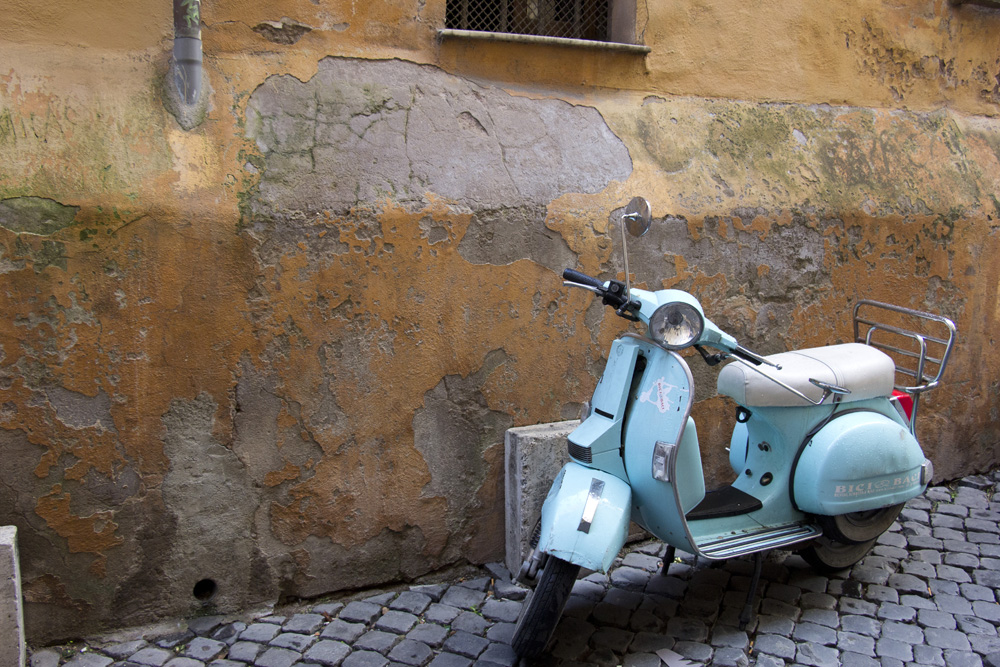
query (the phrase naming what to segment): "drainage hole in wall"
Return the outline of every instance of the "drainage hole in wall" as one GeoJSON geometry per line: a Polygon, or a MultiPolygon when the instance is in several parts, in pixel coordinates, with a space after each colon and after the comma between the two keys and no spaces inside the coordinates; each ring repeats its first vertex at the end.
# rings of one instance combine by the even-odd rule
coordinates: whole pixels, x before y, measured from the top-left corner
{"type": "Polygon", "coordinates": [[[193,590],[193,596],[199,601],[206,602],[213,598],[217,591],[217,585],[215,581],[211,579],[202,579],[195,584],[193,590]]]}

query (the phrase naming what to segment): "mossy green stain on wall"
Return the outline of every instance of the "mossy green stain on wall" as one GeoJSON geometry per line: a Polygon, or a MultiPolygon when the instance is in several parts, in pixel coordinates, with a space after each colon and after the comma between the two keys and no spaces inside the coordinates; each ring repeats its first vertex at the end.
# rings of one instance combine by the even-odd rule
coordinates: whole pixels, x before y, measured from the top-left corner
{"type": "MultiPolygon", "coordinates": [[[[650,3],[650,23],[678,30],[645,33],[653,52],[643,60],[560,47],[527,47],[512,59],[509,43],[458,49],[436,41],[434,2],[414,21],[408,5],[333,1],[316,3],[214,3],[206,6],[206,64],[217,85],[205,124],[185,134],[163,110],[158,72],[169,56],[167,13],[163,35],[131,29],[156,7],[140,1],[124,11],[58,6],[66,26],[90,13],[113,30],[91,31],[94,40],[153,39],[131,51],[81,47],[50,24],[0,28],[17,37],[0,43],[13,73],[0,75],[0,198],[42,197],[81,207],[72,225],[44,236],[0,230],[4,351],[3,436],[22,456],[0,488],[16,490],[28,525],[39,526],[31,504],[60,481],[74,506],[53,505],[43,518],[51,526],[92,526],[74,519],[111,513],[125,544],[68,555],[59,530],[38,527],[28,584],[39,595],[41,578],[88,609],[61,627],[133,624],[187,611],[191,587],[164,558],[183,524],[198,520],[183,503],[163,502],[165,470],[187,483],[169,435],[230,447],[254,478],[247,501],[259,509],[249,562],[253,582],[222,571],[220,589],[263,596],[308,595],[420,574],[452,557],[495,559],[500,430],[506,424],[552,420],[588,394],[600,373],[602,353],[623,325],[586,294],[561,287],[556,267],[571,266],[610,278],[619,267],[614,213],[635,193],[650,197],[658,225],[634,254],[637,279],[689,287],[727,330],[769,352],[846,335],[845,304],[860,296],[891,298],[955,315],[964,341],[948,377],[964,384],[931,396],[924,416],[941,475],[971,468],[991,459],[997,354],[990,347],[998,269],[985,260],[998,251],[987,218],[997,212],[998,107],[969,101],[969,85],[911,80],[896,106],[881,90],[898,82],[859,73],[843,33],[864,20],[886,26],[867,42],[876,49],[916,36],[907,60],[935,50],[956,69],[996,60],[996,37],[976,53],[961,50],[996,21],[930,26],[917,14],[951,9],[865,3],[753,7],[721,0],[700,20],[686,3],[650,3]],[[449,119],[455,89],[496,87],[481,109],[470,97],[439,140],[427,140],[420,156],[455,168],[455,177],[407,173],[330,203],[322,197],[338,186],[332,172],[382,151],[366,172],[387,175],[415,153],[377,145],[381,123],[415,106],[409,83],[431,75],[446,80],[422,121],[449,119]],[[351,157],[335,147],[318,163],[332,175],[304,194],[304,168],[316,168],[253,145],[262,119],[250,95],[279,86],[265,121],[281,124],[289,156],[307,157],[316,142],[303,118],[368,141],[351,157]],[[612,178],[524,195],[539,184],[606,159],[585,131],[602,125],[606,118],[626,168],[612,178]],[[52,387],[85,397],[107,396],[115,431],[64,427],[47,401],[52,387]],[[284,15],[317,28],[292,48],[264,40],[249,27],[284,15]],[[516,153],[507,170],[520,188],[461,190],[516,153]],[[435,483],[436,459],[461,453],[472,467],[452,475],[462,490],[435,483]],[[542,166],[547,139],[563,135],[581,148],[564,164],[542,166]],[[525,113],[495,155],[483,149],[504,132],[493,123],[513,104],[525,113]],[[989,114],[978,131],[950,114],[895,113],[885,107],[989,114]],[[322,86],[307,83],[342,59],[372,76],[327,77],[322,86]],[[538,109],[549,106],[580,125],[557,123],[537,136],[538,109]],[[86,495],[126,480],[131,496],[86,495]],[[481,437],[415,435],[432,427],[481,437]],[[107,560],[105,579],[86,572],[92,554],[95,567],[107,560]],[[255,408],[253,397],[277,405],[273,413],[255,408]],[[137,609],[136,600],[157,600],[158,608],[137,609]],[[395,83],[386,68],[412,72],[395,83]],[[359,513],[337,511],[354,497],[359,513]],[[436,386],[448,391],[428,411],[436,386]]],[[[713,445],[727,441],[718,419],[700,421],[709,474],[713,445]]],[[[420,138],[421,117],[412,115],[387,135],[409,147],[420,138]]],[[[35,620],[60,608],[29,601],[35,620]]],[[[704,367],[697,384],[710,392],[715,378],[704,367]]]]}
{"type": "Polygon", "coordinates": [[[99,96],[94,105],[72,98],[61,98],[48,94],[36,94],[20,99],[6,97],[0,80],[0,153],[3,157],[0,173],[0,194],[48,196],[58,192],[57,199],[83,198],[104,192],[136,197],[144,190],[144,181],[170,168],[171,154],[159,131],[165,117],[165,111],[146,90],[136,93],[124,100],[111,97],[104,103],[99,96]]]}
{"type": "Polygon", "coordinates": [[[787,152],[792,136],[786,111],[765,106],[747,105],[721,105],[710,124],[706,147],[711,154],[719,158],[726,156],[736,162],[749,167],[775,160],[775,155],[787,152]]]}

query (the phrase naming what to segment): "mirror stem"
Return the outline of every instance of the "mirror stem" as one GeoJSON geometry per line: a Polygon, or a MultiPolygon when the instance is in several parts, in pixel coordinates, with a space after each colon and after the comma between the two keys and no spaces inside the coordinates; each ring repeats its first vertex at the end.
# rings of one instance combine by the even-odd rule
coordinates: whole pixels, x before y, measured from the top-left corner
{"type": "Polygon", "coordinates": [[[626,220],[634,220],[642,217],[636,213],[631,214],[623,214],[621,220],[621,233],[623,253],[625,278],[625,293],[626,303],[631,303],[630,284],[630,277],[626,239],[626,220]]]}

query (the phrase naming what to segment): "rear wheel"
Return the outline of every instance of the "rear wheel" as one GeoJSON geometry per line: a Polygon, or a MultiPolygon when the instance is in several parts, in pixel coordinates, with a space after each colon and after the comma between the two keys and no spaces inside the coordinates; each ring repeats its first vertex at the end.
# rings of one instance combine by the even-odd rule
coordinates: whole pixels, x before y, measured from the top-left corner
{"type": "Polygon", "coordinates": [[[888,529],[896,519],[903,508],[905,504],[900,504],[873,510],[855,512],[841,515],[821,517],[820,521],[825,535],[839,542],[861,544],[875,539],[888,529]]]}
{"type": "Polygon", "coordinates": [[[834,540],[826,536],[822,536],[817,538],[799,553],[817,571],[824,574],[828,574],[851,567],[862,559],[875,544],[875,539],[860,543],[847,543],[834,540]]]}
{"type": "Polygon", "coordinates": [[[511,644],[518,657],[524,659],[532,659],[541,654],[550,640],[558,622],[577,576],[580,567],[557,558],[553,556],[549,556],[538,578],[538,582],[535,588],[529,595],[525,603],[515,628],[511,644]]]}

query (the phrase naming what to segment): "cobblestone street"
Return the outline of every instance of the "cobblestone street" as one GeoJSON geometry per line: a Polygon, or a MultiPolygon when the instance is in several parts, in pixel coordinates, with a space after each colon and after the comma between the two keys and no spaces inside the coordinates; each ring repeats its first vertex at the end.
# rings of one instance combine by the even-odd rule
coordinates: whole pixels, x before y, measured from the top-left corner
{"type": "MultiPolygon", "coordinates": [[[[1000,664],[1000,502],[992,502],[997,473],[930,488],[924,496],[910,501],[898,520],[861,563],[832,577],[815,574],[795,553],[772,553],[765,562],[753,619],[745,631],[737,628],[753,568],[751,559],[711,563],[684,557],[670,564],[668,577],[659,575],[663,545],[654,541],[633,545],[608,575],[592,574],[578,580],[543,666],[564,667],[587,664],[655,667],[662,663],[655,651],[666,648],[698,665],[929,666],[959,667],[1000,664]]],[[[302,604],[245,620],[213,616],[191,619],[186,632],[114,642],[94,640],[69,646],[37,649],[30,657],[31,667],[308,667],[425,667],[509,667],[516,662],[509,641],[527,589],[511,584],[509,573],[501,565],[491,565],[462,580],[359,594],[341,600],[302,604]]]]}

